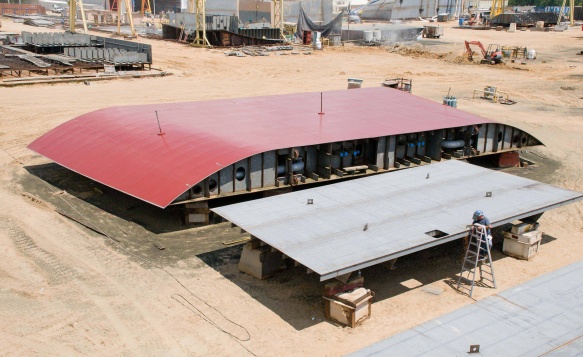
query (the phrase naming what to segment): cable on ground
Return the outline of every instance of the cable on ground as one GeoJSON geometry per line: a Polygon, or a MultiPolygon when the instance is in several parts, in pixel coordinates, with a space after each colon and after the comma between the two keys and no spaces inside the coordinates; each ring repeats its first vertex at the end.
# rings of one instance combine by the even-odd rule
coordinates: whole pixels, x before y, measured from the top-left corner
{"type": "MultiPolygon", "coordinates": [[[[112,240],[121,250],[134,257],[139,259],[144,262],[163,271],[176,281],[176,282],[196,299],[215,311],[223,317],[227,321],[243,329],[248,337],[241,338],[223,329],[203,312],[182,295],[178,294],[171,295],[172,298],[194,313],[185,303],[176,298],[177,295],[189,305],[196,310],[199,315],[208,323],[220,331],[226,334],[252,355],[257,356],[240,342],[250,341],[251,336],[248,330],[240,324],[233,321],[225,316],[217,309],[195,294],[189,289],[175,276],[170,272],[161,266],[153,262],[130,251],[121,245],[121,241],[108,234],[95,225],[92,221],[88,219],[68,201],[64,197],[60,196],[59,197],[93,228],[97,232],[112,240]]],[[[24,163],[19,160],[7,151],[0,147],[5,152],[17,162],[24,166],[24,163]]],[[[53,193],[56,192],[54,188],[45,181],[39,178],[39,180],[45,184],[53,193]]]]}

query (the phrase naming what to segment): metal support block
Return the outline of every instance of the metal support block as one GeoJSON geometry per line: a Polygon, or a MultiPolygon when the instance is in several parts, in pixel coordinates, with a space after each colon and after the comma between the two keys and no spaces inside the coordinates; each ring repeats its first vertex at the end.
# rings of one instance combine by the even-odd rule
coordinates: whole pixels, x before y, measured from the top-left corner
{"type": "Polygon", "coordinates": [[[422,164],[421,163],[421,160],[415,157],[406,156],[405,159],[414,163],[418,165],[422,164]]]}
{"type": "Polygon", "coordinates": [[[411,164],[411,162],[405,159],[403,159],[397,158],[396,161],[397,162],[400,164],[407,166],[410,166],[411,164]]]}
{"type": "Polygon", "coordinates": [[[257,247],[253,242],[247,242],[244,246],[238,266],[240,270],[259,279],[268,278],[278,271],[283,270],[284,262],[282,253],[277,251],[273,252],[270,246],[266,245],[257,247]]]}
{"type": "Polygon", "coordinates": [[[420,155],[419,156],[418,154],[414,156],[424,162],[429,163],[431,163],[432,159],[431,158],[426,156],[420,155]]]}
{"type": "Polygon", "coordinates": [[[200,224],[204,225],[209,224],[210,219],[209,218],[210,211],[208,207],[208,203],[205,201],[199,202],[189,203],[185,204],[184,208],[185,214],[185,224],[200,224]]]}

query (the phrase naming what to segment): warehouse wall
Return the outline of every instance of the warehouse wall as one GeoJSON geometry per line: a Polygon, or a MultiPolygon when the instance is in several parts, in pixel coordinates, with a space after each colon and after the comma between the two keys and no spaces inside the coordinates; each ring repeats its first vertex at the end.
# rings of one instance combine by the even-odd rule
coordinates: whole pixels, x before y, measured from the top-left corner
{"type": "Polygon", "coordinates": [[[235,16],[239,16],[239,5],[238,0],[206,0],[206,15],[222,15],[235,16]]]}
{"type": "Polygon", "coordinates": [[[271,24],[271,17],[273,6],[273,2],[271,1],[244,0],[239,0],[239,17],[241,22],[249,22],[250,19],[252,23],[253,22],[260,22],[264,17],[268,24],[271,24]]]}
{"type": "Polygon", "coordinates": [[[435,16],[440,13],[444,13],[448,12],[453,14],[455,10],[455,0],[389,0],[377,5],[371,5],[364,8],[362,13],[361,18],[366,19],[378,19],[382,20],[401,19],[412,19],[417,18],[420,16],[424,18],[435,16]]]}
{"type": "MultiPolygon", "coordinates": [[[[333,0],[302,0],[301,5],[312,21],[319,23],[328,23],[334,18],[333,11],[333,0]]],[[[298,19],[300,5],[300,1],[294,0],[292,1],[284,1],[284,21],[286,22],[297,23],[298,19]]]]}

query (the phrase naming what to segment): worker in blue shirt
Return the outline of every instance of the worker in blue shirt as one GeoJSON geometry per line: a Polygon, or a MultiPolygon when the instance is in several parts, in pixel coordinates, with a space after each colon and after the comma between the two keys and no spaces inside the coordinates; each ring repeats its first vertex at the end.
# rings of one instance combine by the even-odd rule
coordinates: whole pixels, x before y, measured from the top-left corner
{"type": "MultiPolygon", "coordinates": [[[[490,248],[492,247],[492,243],[491,228],[493,228],[489,219],[484,215],[483,211],[479,210],[478,210],[474,212],[473,219],[473,224],[479,224],[485,227],[486,229],[486,240],[490,248]]],[[[481,254],[485,254],[484,250],[486,249],[485,245],[483,245],[481,250],[481,254]]]]}

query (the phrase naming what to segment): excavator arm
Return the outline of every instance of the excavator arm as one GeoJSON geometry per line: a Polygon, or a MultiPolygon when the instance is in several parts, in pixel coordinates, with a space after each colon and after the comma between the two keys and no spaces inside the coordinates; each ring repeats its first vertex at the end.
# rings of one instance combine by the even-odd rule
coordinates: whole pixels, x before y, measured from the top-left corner
{"type": "Polygon", "coordinates": [[[465,41],[466,53],[470,61],[473,61],[473,52],[471,49],[471,45],[474,45],[479,47],[485,60],[487,57],[487,53],[483,45],[478,41],[465,41]]]}

